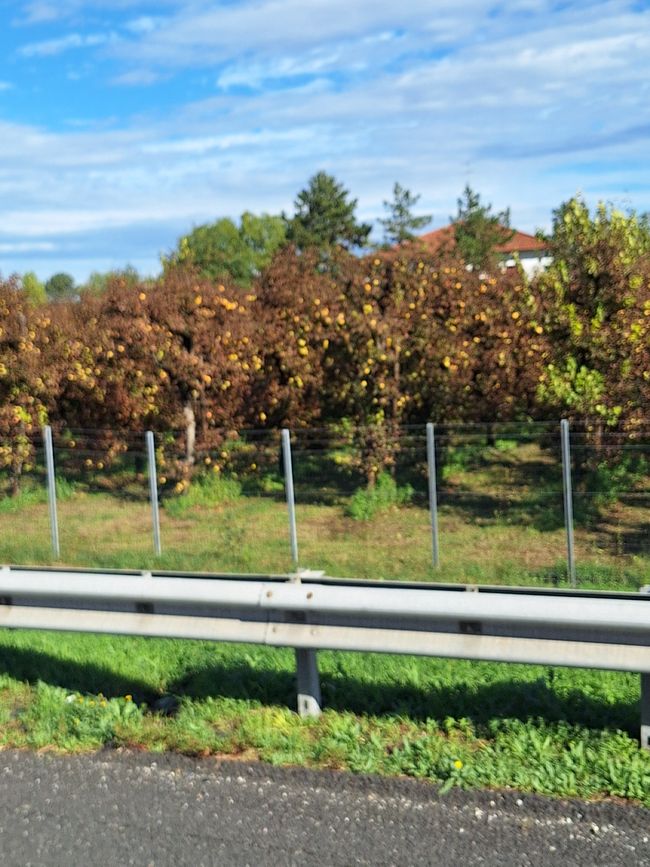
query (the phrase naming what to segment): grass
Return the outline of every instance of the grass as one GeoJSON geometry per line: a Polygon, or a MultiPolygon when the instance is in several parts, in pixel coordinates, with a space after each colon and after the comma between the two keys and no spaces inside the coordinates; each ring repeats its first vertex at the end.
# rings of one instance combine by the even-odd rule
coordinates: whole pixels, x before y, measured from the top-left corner
{"type": "MultiPolygon", "coordinates": [[[[541,793],[588,797],[619,796],[650,805],[650,755],[638,748],[639,681],[636,675],[364,654],[319,653],[325,711],[320,721],[302,721],[295,713],[294,661],[292,651],[195,642],[0,630],[0,747],[86,751],[109,745],[261,759],[265,761],[424,777],[439,785],[510,787],[541,793]],[[174,695],[178,710],[170,717],[155,711],[157,698],[174,695]]],[[[296,475],[297,514],[301,565],[348,577],[558,586],[567,584],[561,490],[553,457],[530,444],[514,448],[497,440],[493,450],[467,450],[447,462],[439,484],[442,569],[431,569],[429,520],[421,475],[399,478],[397,490],[411,484],[410,503],[388,497],[368,520],[356,520],[348,511],[355,489],[341,460],[329,475],[313,458],[308,471],[296,475]]],[[[145,478],[133,478],[121,496],[76,484],[58,501],[62,562],[82,567],[282,572],[291,570],[286,508],[280,483],[267,469],[263,478],[205,481],[177,499],[164,501],[161,517],[163,557],[154,558],[145,478]]],[[[592,503],[575,529],[579,584],[633,590],[648,582],[647,502],[622,489],[615,501],[592,503]]],[[[29,489],[15,500],[0,500],[0,562],[51,564],[47,504],[41,493],[29,489]]]]}
{"type": "Polygon", "coordinates": [[[600,672],[579,672],[541,667],[328,652],[318,654],[326,713],[318,720],[302,720],[290,709],[296,700],[292,651],[201,642],[2,630],[0,636],[0,748],[24,748],[79,752],[107,746],[260,759],[275,764],[295,764],[425,778],[441,786],[515,788],[526,791],[565,796],[630,798],[650,806],[650,756],[637,745],[639,686],[638,676],[600,672]],[[157,698],[175,695],[178,709],[172,716],[154,711],[157,698]]]}

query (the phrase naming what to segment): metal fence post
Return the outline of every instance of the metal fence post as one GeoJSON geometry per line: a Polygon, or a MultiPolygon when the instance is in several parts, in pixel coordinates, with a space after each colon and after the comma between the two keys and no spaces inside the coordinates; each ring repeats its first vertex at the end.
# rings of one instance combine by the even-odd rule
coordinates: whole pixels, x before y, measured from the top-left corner
{"type": "Polygon", "coordinates": [[[292,563],[297,569],[298,565],[298,549],[294,491],[291,450],[290,434],[289,430],[285,428],[281,432],[282,440],[282,450],[286,498],[289,522],[289,529],[292,563]]]}
{"type": "Polygon", "coordinates": [[[156,461],[154,435],[152,431],[146,431],[146,443],[148,458],[148,468],[150,499],[152,515],[152,519],[154,551],[157,556],[160,556],[162,552],[161,548],[160,527],[156,461]]]}
{"type": "Polygon", "coordinates": [[[51,427],[48,425],[44,427],[43,434],[45,451],[47,479],[49,519],[51,534],[52,551],[57,560],[60,556],[60,549],[56,493],[56,486],[52,432],[51,427]]]}
{"type": "Polygon", "coordinates": [[[650,674],[646,673],[640,675],[641,685],[641,715],[640,738],[640,746],[644,749],[650,749],[650,674]]]}
{"type": "Polygon", "coordinates": [[[432,560],[434,568],[438,569],[440,565],[439,552],[439,542],[438,523],[437,500],[436,465],[435,452],[435,435],[433,423],[426,423],[426,430],[427,456],[428,478],[429,502],[432,542],[432,560]]]}
{"type": "Polygon", "coordinates": [[[570,441],[569,424],[567,419],[561,419],[561,439],[564,509],[567,544],[567,562],[568,576],[572,587],[576,587],[576,573],[574,543],[573,508],[571,473],[570,441]]]}
{"type": "Polygon", "coordinates": [[[311,649],[296,648],[295,652],[297,671],[297,704],[298,712],[301,717],[319,717],[321,713],[321,706],[322,702],[316,651],[311,649]]]}

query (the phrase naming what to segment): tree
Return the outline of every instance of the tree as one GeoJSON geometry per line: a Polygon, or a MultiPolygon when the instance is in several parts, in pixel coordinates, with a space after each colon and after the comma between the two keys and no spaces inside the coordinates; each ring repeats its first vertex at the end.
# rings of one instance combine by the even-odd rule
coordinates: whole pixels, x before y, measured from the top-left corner
{"type": "Polygon", "coordinates": [[[287,239],[301,250],[312,247],[326,251],[338,245],[345,248],[364,247],[367,243],[371,228],[370,224],[358,223],[355,217],[357,199],[348,200],[349,192],[333,176],[321,171],[314,175],[310,180],[307,188],[300,192],[295,201],[295,215],[290,219],[285,216],[287,239]]]}
{"type": "Polygon", "coordinates": [[[228,276],[240,286],[248,287],[256,276],[269,264],[277,250],[282,246],[285,240],[285,225],[282,217],[264,214],[258,216],[245,211],[241,217],[239,226],[228,218],[222,218],[213,223],[199,226],[179,239],[177,249],[168,257],[163,257],[163,267],[167,270],[176,265],[186,265],[195,269],[201,277],[215,282],[228,276]]]}
{"type": "Polygon", "coordinates": [[[291,245],[278,254],[255,285],[257,298],[256,331],[257,352],[263,363],[257,368],[248,424],[272,427],[295,426],[304,427],[324,418],[328,405],[326,393],[327,380],[341,373],[326,364],[325,358],[340,314],[341,275],[354,257],[340,250],[333,254],[332,262],[336,267],[337,279],[319,269],[319,252],[312,247],[300,255],[291,245]]]}
{"type": "Polygon", "coordinates": [[[40,281],[35,273],[31,271],[26,273],[22,276],[21,283],[22,289],[29,303],[35,306],[40,306],[46,302],[47,298],[44,284],[40,281]]]}
{"type": "Polygon", "coordinates": [[[577,196],[555,210],[549,246],[553,259],[551,266],[532,284],[545,308],[545,325],[555,351],[540,383],[539,398],[548,409],[565,412],[593,427],[596,443],[604,425],[633,429],[642,427],[650,398],[650,232],[646,222],[633,212],[625,213],[600,203],[593,216],[583,200],[577,196]]]}
{"type": "Polygon", "coordinates": [[[387,245],[396,245],[416,239],[415,232],[428,224],[431,219],[431,215],[414,216],[412,212],[420,198],[420,195],[414,195],[407,189],[403,187],[396,181],[393,188],[393,201],[384,201],[383,205],[388,213],[387,218],[378,220],[384,227],[384,235],[387,245]]]}
{"type": "Polygon", "coordinates": [[[51,398],[53,389],[42,353],[50,339],[50,321],[46,308],[36,308],[28,303],[17,281],[13,279],[8,281],[0,281],[0,469],[7,471],[12,495],[18,492],[22,473],[33,467],[37,441],[42,426],[47,420],[46,402],[51,398]]]}
{"type": "Polygon", "coordinates": [[[466,264],[477,270],[491,270],[497,262],[495,248],[509,240],[514,233],[510,228],[510,213],[508,209],[492,215],[492,204],[485,205],[481,203],[480,195],[468,185],[464,189],[462,197],[457,200],[458,211],[456,217],[451,218],[455,228],[455,240],[457,252],[466,264]]]}
{"type": "Polygon", "coordinates": [[[59,301],[75,297],[76,291],[74,278],[70,275],[64,272],[58,272],[49,278],[45,284],[45,291],[48,298],[53,301],[59,301]]]}
{"type": "Polygon", "coordinates": [[[134,286],[138,284],[141,279],[136,268],[128,263],[123,269],[115,269],[104,272],[93,271],[89,276],[82,288],[84,292],[96,295],[100,295],[107,291],[107,290],[112,283],[117,282],[121,285],[126,286],[134,286]]]}
{"type": "Polygon", "coordinates": [[[227,431],[236,430],[249,406],[249,382],[261,361],[255,353],[252,337],[255,327],[248,307],[255,299],[223,284],[216,286],[186,270],[174,269],[154,284],[122,285],[114,281],[100,297],[85,292],[78,304],[57,304],[52,313],[56,328],[48,344],[52,371],[56,371],[57,388],[51,404],[54,425],[82,430],[99,429],[92,446],[103,451],[102,462],[109,463],[126,449],[132,429],[185,430],[185,446],[183,455],[172,446],[172,452],[161,455],[167,477],[177,476],[182,491],[200,450],[213,448],[222,443],[227,431]]]}

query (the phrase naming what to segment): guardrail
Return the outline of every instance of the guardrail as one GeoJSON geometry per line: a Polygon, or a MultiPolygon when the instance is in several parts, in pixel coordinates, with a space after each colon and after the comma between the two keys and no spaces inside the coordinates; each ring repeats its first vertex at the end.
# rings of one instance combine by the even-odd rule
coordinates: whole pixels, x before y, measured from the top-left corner
{"type": "Polygon", "coordinates": [[[306,570],[292,575],[238,575],[121,571],[92,571],[6,567],[0,568],[0,626],[243,642],[296,648],[298,711],[303,716],[320,714],[321,700],[316,654],[319,649],[381,652],[605,669],[636,672],[641,674],[641,745],[650,749],[650,594],[358,581],[332,578],[306,570]]]}

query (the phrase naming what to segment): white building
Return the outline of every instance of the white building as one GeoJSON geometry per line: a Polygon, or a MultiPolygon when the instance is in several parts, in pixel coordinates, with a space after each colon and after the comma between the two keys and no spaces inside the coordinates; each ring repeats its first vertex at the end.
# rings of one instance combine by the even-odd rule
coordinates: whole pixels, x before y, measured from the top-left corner
{"type": "MultiPolygon", "coordinates": [[[[552,260],[545,243],[534,236],[513,229],[512,237],[504,243],[498,245],[494,248],[501,260],[502,266],[506,268],[515,267],[517,258],[527,276],[532,276],[537,272],[546,268],[552,260]]],[[[455,245],[455,228],[452,224],[420,236],[418,240],[431,249],[437,251],[443,248],[452,249],[455,245]]]]}

